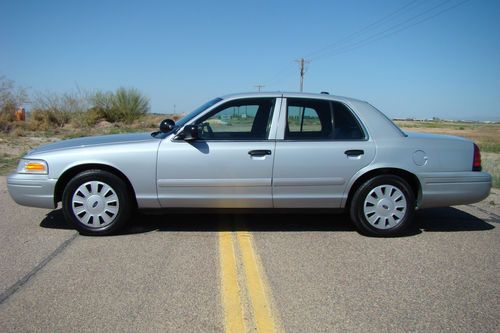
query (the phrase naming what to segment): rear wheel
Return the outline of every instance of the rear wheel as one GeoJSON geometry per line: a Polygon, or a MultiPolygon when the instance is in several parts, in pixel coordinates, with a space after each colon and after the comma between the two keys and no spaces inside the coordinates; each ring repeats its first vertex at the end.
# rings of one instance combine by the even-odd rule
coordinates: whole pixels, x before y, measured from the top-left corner
{"type": "Polygon", "coordinates": [[[401,233],[410,225],[413,218],[415,207],[415,197],[410,187],[406,181],[400,177],[389,175],[381,175],[368,180],[357,189],[352,199],[350,210],[351,219],[361,233],[374,236],[393,236],[401,233]]]}
{"type": "Polygon", "coordinates": [[[131,202],[126,185],[122,179],[109,172],[101,170],[88,170],[80,173],[70,180],[65,189],[62,196],[64,214],[67,220],[71,222],[80,233],[88,235],[107,235],[112,234],[123,228],[130,218],[131,212],[131,202]]]}

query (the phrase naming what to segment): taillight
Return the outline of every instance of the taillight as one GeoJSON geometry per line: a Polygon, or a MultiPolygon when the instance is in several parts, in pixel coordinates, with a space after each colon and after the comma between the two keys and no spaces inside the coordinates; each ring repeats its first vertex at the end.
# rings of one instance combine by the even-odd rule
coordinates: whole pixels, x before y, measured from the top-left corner
{"type": "Polygon", "coordinates": [[[479,148],[475,143],[474,145],[474,153],[473,162],[473,166],[472,170],[475,171],[480,171],[482,170],[481,161],[480,149],[479,148]]]}

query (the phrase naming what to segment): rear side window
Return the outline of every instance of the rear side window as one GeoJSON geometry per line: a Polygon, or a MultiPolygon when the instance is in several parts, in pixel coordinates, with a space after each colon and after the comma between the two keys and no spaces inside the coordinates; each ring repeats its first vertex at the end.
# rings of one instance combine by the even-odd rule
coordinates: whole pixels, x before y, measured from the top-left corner
{"type": "Polygon", "coordinates": [[[365,138],[364,134],[357,120],[349,109],[342,103],[334,101],[323,100],[305,99],[289,98],[287,101],[287,125],[285,131],[285,140],[361,140],[365,138]]]}

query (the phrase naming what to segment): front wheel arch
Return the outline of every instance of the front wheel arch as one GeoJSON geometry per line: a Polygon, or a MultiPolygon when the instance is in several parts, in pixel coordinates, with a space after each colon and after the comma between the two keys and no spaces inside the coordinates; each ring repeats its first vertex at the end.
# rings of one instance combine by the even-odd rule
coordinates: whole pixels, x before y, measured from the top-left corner
{"type": "Polygon", "coordinates": [[[130,199],[135,208],[137,208],[137,202],[136,198],[135,191],[129,179],[119,170],[111,166],[103,164],[99,164],[84,164],[75,166],[63,172],[56,183],[54,195],[54,204],[57,208],[57,203],[62,201],[62,195],[66,186],[70,180],[78,174],[84,171],[93,170],[100,170],[109,172],[113,174],[122,179],[125,183],[127,187],[128,192],[130,195],[130,199]]]}

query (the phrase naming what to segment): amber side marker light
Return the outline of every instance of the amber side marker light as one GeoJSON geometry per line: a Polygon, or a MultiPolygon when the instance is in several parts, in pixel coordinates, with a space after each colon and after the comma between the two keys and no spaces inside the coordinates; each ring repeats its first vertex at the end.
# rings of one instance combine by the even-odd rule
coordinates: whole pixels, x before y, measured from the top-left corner
{"type": "Polygon", "coordinates": [[[19,173],[34,174],[47,174],[48,172],[48,167],[46,162],[42,160],[30,160],[22,159],[19,164],[17,170],[19,173]]]}
{"type": "Polygon", "coordinates": [[[25,165],[25,169],[28,171],[46,171],[45,165],[44,165],[40,163],[35,163],[31,162],[25,165]]]}

